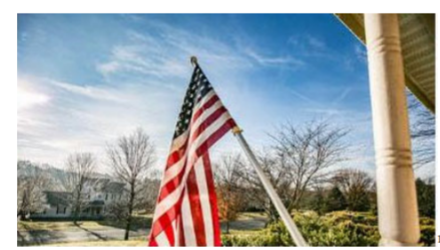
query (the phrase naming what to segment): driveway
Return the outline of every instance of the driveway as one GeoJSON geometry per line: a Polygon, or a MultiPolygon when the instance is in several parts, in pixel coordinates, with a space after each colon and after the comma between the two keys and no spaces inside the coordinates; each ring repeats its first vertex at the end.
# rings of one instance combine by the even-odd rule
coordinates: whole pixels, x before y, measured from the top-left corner
{"type": "MultiPolygon", "coordinates": [[[[19,246],[48,244],[52,243],[89,241],[108,240],[121,240],[124,238],[125,230],[112,227],[104,227],[97,229],[92,230],[80,227],[79,226],[77,230],[55,231],[43,230],[21,231],[17,231],[17,245],[19,246]]],[[[130,237],[147,237],[149,233],[150,229],[144,229],[142,230],[134,231],[130,231],[130,237]]]]}
{"type": "MultiPolygon", "coordinates": [[[[37,230],[17,231],[17,246],[36,245],[41,245],[54,243],[75,242],[91,241],[122,240],[126,231],[119,228],[104,226],[94,229],[90,229],[79,226],[72,229],[66,230],[37,230]]],[[[263,229],[267,220],[263,218],[253,217],[235,221],[230,223],[230,229],[243,230],[263,229]]],[[[141,229],[136,231],[130,231],[130,237],[148,237],[150,229],[141,229]]],[[[222,231],[226,228],[225,223],[221,223],[222,231]]]]}

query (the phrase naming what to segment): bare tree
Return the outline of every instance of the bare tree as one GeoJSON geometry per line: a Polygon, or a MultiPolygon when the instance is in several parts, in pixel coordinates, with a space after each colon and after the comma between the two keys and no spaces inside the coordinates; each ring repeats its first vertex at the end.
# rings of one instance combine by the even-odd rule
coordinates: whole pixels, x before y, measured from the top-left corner
{"type": "Polygon", "coordinates": [[[127,198],[122,200],[125,205],[127,211],[121,214],[126,214],[126,226],[124,239],[129,240],[129,232],[131,225],[133,209],[136,207],[136,199],[139,192],[142,188],[142,183],[155,160],[155,149],[148,135],[140,128],[133,133],[127,136],[120,137],[114,145],[110,145],[107,151],[110,162],[111,172],[116,179],[125,184],[127,191],[126,189],[127,198]]]}
{"type": "Polygon", "coordinates": [[[143,195],[138,195],[135,200],[135,208],[139,210],[143,210],[147,213],[153,212],[155,207],[160,186],[161,183],[159,171],[155,170],[151,170],[148,174],[142,181],[140,185],[140,193],[143,195]]]}
{"type": "Polygon", "coordinates": [[[336,172],[332,179],[333,184],[343,193],[347,201],[348,209],[354,211],[364,211],[370,209],[371,203],[370,198],[370,194],[374,187],[374,181],[372,177],[367,173],[361,170],[353,169],[343,169],[336,172]]]}
{"type": "Polygon", "coordinates": [[[435,115],[425,107],[424,107],[422,103],[416,99],[414,95],[408,93],[408,104],[410,119],[410,125],[411,130],[412,144],[414,156],[414,163],[415,167],[420,167],[435,161],[435,115]]]}
{"type": "Polygon", "coordinates": [[[314,121],[307,124],[302,129],[294,127],[292,124],[288,124],[281,129],[276,135],[272,135],[275,141],[275,145],[273,147],[280,173],[283,177],[280,184],[283,188],[283,192],[288,193],[288,208],[293,209],[298,207],[303,196],[306,191],[313,183],[321,181],[326,175],[327,169],[344,160],[343,154],[347,147],[343,140],[348,133],[347,129],[331,126],[327,121],[314,121]]]}
{"type": "Polygon", "coordinates": [[[34,212],[37,212],[43,209],[46,201],[44,190],[50,188],[51,184],[51,180],[45,175],[43,169],[30,163],[26,161],[17,161],[17,167],[22,166],[22,171],[18,177],[17,175],[17,212],[22,220],[26,219],[26,216],[34,212]]]}
{"type": "Polygon", "coordinates": [[[243,176],[244,164],[240,155],[232,155],[226,156],[226,155],[221,158],[220,164],[216,165],[215,172],[216,188],[218,200],[220,217],[226,224],[226,233],[229,233],[230,222],[235,221],[238,217],[238,213],[241,212],[245,205],[245,192],[243,182],[243,176]]]}
{"type": "MultiPolygon", "coordinates": [[[[242,172],[243,186],[244,193],[250,203],[256,204],[258,208],[261,208],[267,215],[269,219],[269,223],[278,220],[279,216],[277,210],[273,205],[261,181],[254,168],[248,164],[245,164],[242,172]]],[[[280,168],[280,166],[277,162],[277,158],[267,150],[262,151],[264,152],[258,152],[257,155],[258,160],[263,171],[268,178],[280,197],[280,198],[286,206],[290,196],[290,192],[289,188],[286,188],[285,169],[280,168]]]]}
{"type": "Polygon", "coordinates": [[[69,155],[67,159],[65,168],[66,172],[63,183],[64,190],[71,193],[69,204],[70,203],[72,208],[74,221],[76,223],[80,219],[81,213],[84,208],[88,202],[88,195],[89,189],[93,188],[95,183],[96,179],[93,178],[93,175],[96,171],[96,161],[94,157],[91,153],[74,153],[69,155]]]}

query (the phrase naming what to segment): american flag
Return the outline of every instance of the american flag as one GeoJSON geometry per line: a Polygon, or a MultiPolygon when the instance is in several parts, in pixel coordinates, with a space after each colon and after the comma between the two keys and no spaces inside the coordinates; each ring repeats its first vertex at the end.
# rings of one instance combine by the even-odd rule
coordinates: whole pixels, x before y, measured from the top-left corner
{"type": "Polygon", "coordinates": [[[220,227],[217,208],[217,201],[209,154],[209,148],[231,129],[237,125],[229,114],[201,69],[196,63],[192,77],[179,116],[164,174],[155,210],[149,242],[149,246],[220,246],[220,227]]]}

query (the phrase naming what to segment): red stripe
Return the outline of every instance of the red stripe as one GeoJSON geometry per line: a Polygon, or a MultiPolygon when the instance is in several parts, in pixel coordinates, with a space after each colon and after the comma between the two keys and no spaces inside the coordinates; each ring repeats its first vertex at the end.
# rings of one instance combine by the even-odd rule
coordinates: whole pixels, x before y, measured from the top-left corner
{"type": "Polygon", "coordinates": [[[219,98],[215,93],[211,98],[198,109],[193,115],[193,121],[197,120],[206,109],[208,109],[216,103],[219,99],[219,98]]]}
{"type": "Polygon", "coordinates": [[[189,199],[192,218],[195,238],[196,238],[197,246],[206,246],[206,239],[203,215],[198,186],[197,179],[195,171],[195,166],[193,166],[189,174],[187,182],[188,198],[189,199]]]}
{"type": "Polygon", "coordinates": [[[183,198],[184,192],[182,192],[179,198],[175,204],[163,214],[155,221],[153,223],[151,231],[151,235],[155,237],[163,231],[165,226],[166,227],[171,226],[171,222],[174,221],[181,212],[181,206],[183,198]]]}
{"type": "Polygon", "coordinates": [[[166,166],[166,170],[171,167],[179,161],[185,154],[187,148],[188,142],[188,138],[186,138],[185,142],[181,147],[170,154],[167,160],[166,166]]]}
{"type": "MultiPolygon", "coordinates": [[[[154,237],[161,233],[163,229],[161,225],[166,225],[171,223],[169,222],[176,219],[177,213],[180,213],[182,198],[184,193],[183,191],[181,196],[176,203],[176,204],[163,214],[157,220],[153,222],[152,229],[152,237],[154,237]]],[[[234,119],[230,118],[215,132],[203,143],[202,143],[196,151],[195,154],[197,158],[204,154],[209,148],[213,145],[226,133],[235,125],[234,119]]]]}
{"type": "MultiPolygon", "coordinates": [[[[167,169],[172,166],[179,161],[184,154],[185,154],[187,145],[188,145],[188,139],[186,138],[185,142],[179,149],[175,151],[170,154],[167,161],[166,168],[167,169]]],[[[219,100],[218,96],[215,94],[210,100],[203,104],[203,106],[198,109],[193,116],[192,120],[192,124],[194,122],[202,115],[205,110],[209,108],[219,100]]]]}
{"type": "Polygon", "coordinates": [[[214,237],[214,246],[221,246],[221,239],[220,224],[217,203],[217,198],[215,190],[215,185],[214,183],[212,170],[210,161],[209,152],[207,152],[207,153],[203,155],[203,160],[208,190],[210,202],[211,211],[212,219],[214,234],[213,239],[214,237]]]}
{"type": "Polygon", "coordinates": [[[148,246],[153,247],[157,247],[158,245],[154,238],[150,238],[149,243],[148,241],[148,246]]]}
{"type": "Polygon", "coordinates": [[[191,136],[191,143],[197,139],[206,129],[216,121],[224,114],[227,112],[226,108],[222,106],[220,107],[208,117],[196,128],[191,136]]]}
{"type": "MultiPolygon", "coordinates": [[[[203,122],[200,125],[195,131],[193,135],[191,137],[191,143],[197,139],[206,129],[216,121],[217,121],[219,117],[227,111],[224,107],[221,107],[212,114],[203,122]]],[[[185,171],[186,167],[187,167],[185,162],[185,166],[182,169],[177,176],[170,180],[163,186],[159,196],[159,201],[162,201],[164,199],[177,188],[182,181],[185,171]]]]}
{"type": "Polygon", "coordinates": [[[179,225],[179,246],[183,246],[187,245],[185,243],[185,233],[183,227],[183,222],[182,215],[180,215],[178,219],[179,225]]]}
{"type": "Polygon", "coordinates": [[[164,199],[170,194],[178,187],[182,180],[185,173],[186,165],[187,164],[185,161],[184,165],[185,164],[181,171],[179,172],[177,176],[167,182],[161,189],[160,194],[158,200],[158,202],[160,202],[164,199]]]}
{"type": "MultiPolygon", "coordinates": [[[[184,154],[185,154],[187,145],[188,145],[188,139],[186,138],[185,142],[179,149],[175,151],[170,154],[167,161],[166,168],[167,169],[172,166],[179,161],[184,154]]],[[[198,109],[193,116],[192,120],[192,124],[194,122],[202,115],[205,110],[209,108],[219,100],[218,96],[215,94],[210,100],[203,104],[203,106],[198,109]]]]}

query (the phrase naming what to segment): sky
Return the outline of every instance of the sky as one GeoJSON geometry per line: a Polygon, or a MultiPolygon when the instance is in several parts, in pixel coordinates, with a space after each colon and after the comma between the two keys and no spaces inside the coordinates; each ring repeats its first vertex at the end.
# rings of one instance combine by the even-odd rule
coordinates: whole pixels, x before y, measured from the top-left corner
{"type": "MultiPolygon", "coordinates": [[[[17,137],[18,141],[18,159],[25,159],[62,168],[69,153],[87,151],[96,154],[101,168],[105,171],[105,147],[120,136],[129,134],[139,126],[149,134],[157,148],[157,168],[162,169],[170,146],[176,120],[192,71],[189,57],[195,55],[211,83],[241,128],[250,145],[257,151],[267,149],[273,142],[269,135],[284,124],[289,123],[299,127],[312,120],[329,120],[336,126],[348,127],[351,131],[346,140],[353,146],[346,152],[350,160],[343,164],[373,173],[374,167],[371,115],[365,48],[334,15],[276,14],[271,15],[253,14],[238,15],[176,14],[117,15],[103,14],[39,15],[19,14],[18,19],[18,83],[17,87],[18,103],[17,137]]],[[[214,160],[225,154],[240,151],[239,145],[229,133],[212,150],[214,160]]]]}

